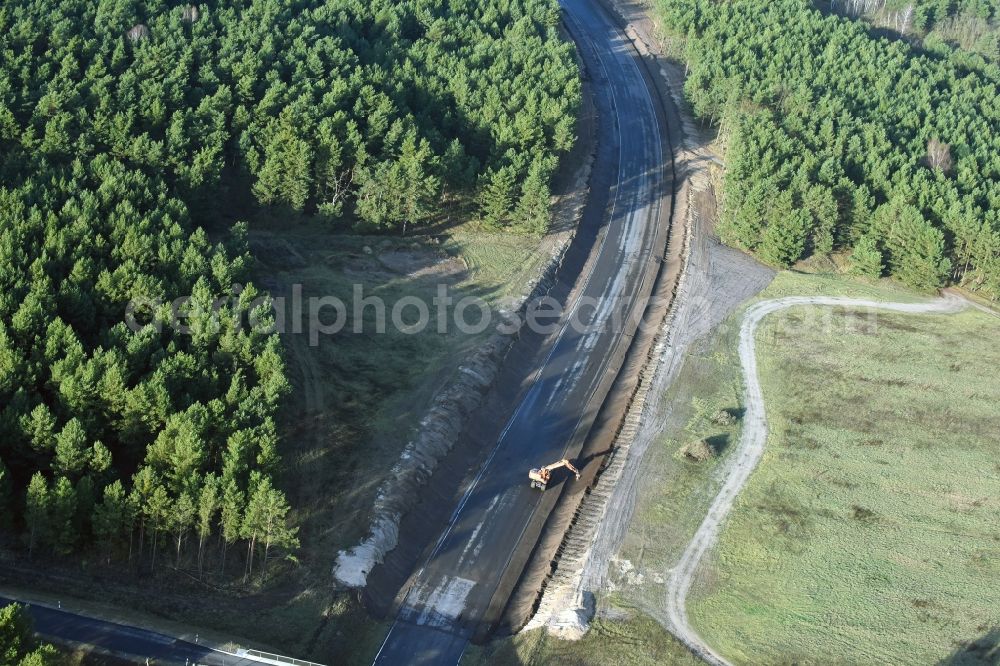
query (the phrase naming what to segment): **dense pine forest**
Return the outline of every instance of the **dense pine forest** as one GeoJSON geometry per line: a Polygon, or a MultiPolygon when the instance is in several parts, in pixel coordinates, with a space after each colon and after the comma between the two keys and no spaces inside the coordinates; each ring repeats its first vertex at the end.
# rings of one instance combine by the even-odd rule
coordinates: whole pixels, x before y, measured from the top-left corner
{"type": "Polygon", "coordinates": [[[248,579],[298,542],[278,475],[280,444],[274,417],[289,389],[278,336],[246,325],[251,314],[265,312],[263,295],[246,281],[251,264],[244,223],[228,229],[217,218],[242,193],[255,201],[239,203],[312,216],[332,230],[355,228],[403,231],[433,219],[444,196],[478,201],[486,224],[542,232],[548,221],[549,183],[560,153],[571,147],[580,87],[571,47],[557,35],[558,9],[555,0],[231,0],[190,5],[158,0],[13,0],[0,6],[0,517],[6,545],[34,558],[100,555],[91,559],[148,571],[173,566],[221,571],[248,579]],[[182,311],[191,332],[175,331],[168,306],[140,314],[141,331],[126,325],[126,303],[192,296],[182,311]]]}
{"type": "Polygon", "coordinates": [[[684,38],[689,75],[684,90],[697,115],[718,125],[726,147],[725,214],[719,232],[730,242],[753,251],[773,265],[786,266],[808,255],[851,250],[854,270],[872,276],[890,274],[918,288],[934,288],[953,281],[1000,299],[1000,74],[994,69],[969,69],[947,58],[923,52],[903,41],[873,36],[865,24],[819,12],[808,0],[749,1],[661,0],[660,7],[668,28],[684,38]]]}
{"type": "Polygon", "coordinates": [[[925,48],[940,55],[950,55],[970,66],[978,66],[982,61],[995,62],[1000,60],[1000,0],[821,0],[816,3],[818,8],[857,18],[864,18],[877,27],[885,28],[908,39],[915,39],[925,48]]]}

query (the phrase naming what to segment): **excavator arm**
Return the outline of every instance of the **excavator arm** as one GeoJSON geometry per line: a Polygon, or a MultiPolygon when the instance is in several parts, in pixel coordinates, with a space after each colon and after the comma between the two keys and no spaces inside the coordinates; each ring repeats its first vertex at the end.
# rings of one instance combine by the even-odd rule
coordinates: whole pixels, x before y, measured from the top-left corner
{"type": "Polygon", "coordinates": [[[541,468],[534,468],[529,471],[529,479],[532,487],[536,487],[542,490],[545,489],[553,471],[562,467],[566,467],[574,473],[576,479],[580,480],[580,472],[567,458],[562,460],[552,463],[541,468]]]}
{"type": "Polygon", "coordinates": [[[580,472],[567,458],[542,468],[549,472],[564,466],[574,473],[577,480],[580,478],[580,472]]]}

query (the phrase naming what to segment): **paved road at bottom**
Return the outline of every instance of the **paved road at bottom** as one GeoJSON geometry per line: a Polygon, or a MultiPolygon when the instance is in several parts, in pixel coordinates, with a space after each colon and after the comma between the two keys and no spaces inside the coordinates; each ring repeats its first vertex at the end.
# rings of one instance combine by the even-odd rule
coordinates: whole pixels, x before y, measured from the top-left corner
{"type": "Polygon", "coordinates": [[[67,611],[27,603],[0,597],[0,608],[13,603],[21,603],[27,607],[33,619],[36,632],[45,640],[86,644],[110,652],[122,655],[139,662],[159,665],[256,666],[263,662],[217,651],[207,647],[148,630],[107,621],[80,616],[67,611]]]}
{"type": "Polygon", "coordinates": [[[454,664],[461,658],[470,637],[485,619],[505,572],[530,523],[539,519],[540,494],[528,487],[526,471],[572,454],[581,447],[594,417],[593,403],[603,401],[607,375],[618,373],[611,363],[627,329],[619,314],[641,304],[639,294],[648,293],[648,267],[670,192],[670,155],[664,144],[663,126],[634,47],[596,0],[562,0],[566,21],[586,63],[598,111],[600,145],[590,184],[608,183],[608,209],[600,212],[603,233],[586,275],[579,276],[579,297],[568,315],[507,426],[427,558],[412,577],[393,624],[375,660],[375,664],[454,664]]]}

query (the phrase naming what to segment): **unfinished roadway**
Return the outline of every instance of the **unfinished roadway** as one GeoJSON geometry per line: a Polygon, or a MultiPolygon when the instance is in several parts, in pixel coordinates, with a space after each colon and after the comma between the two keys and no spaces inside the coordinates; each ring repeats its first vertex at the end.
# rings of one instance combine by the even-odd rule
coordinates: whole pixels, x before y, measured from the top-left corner
{"type": "Polygon", "coordinates": [[[444,498],[448,515],[436,528],[431,510],[418,502],[403,521],[401,543],[409,526],[412,551],[422,531],[426,542],[415,549],[419,556],[407,559],[405,547],[374,570],[368,586],[396,589],[392,603],[385,606],[394,620],[375,659],[376,664],[457,664],[472,637],[481,636],[495,623],[565,483],[572,483],[570,474],[559,475],[544,494],[527,486],[527,470],[579,453],[619,371],[640,316],[646,309],[665,251],[675,181],[664,102],[656,92],[637,51],[597,0],[563,0],[564,18],[585,65],[598,115],[598,148],[590,183],[591,194],[578,233],[560,270],[553,296],[569,305],[553,331],[543,336],[526,334],[517,342],[534,350],[509,361],[512,368],[522,367],[516,390],[486,403],[472,421],[498,421],[495,431],[472,425],[464,448],[478,448],[478,461],[464,475],[444,464],[431,481],[431,492],[451,487],[457,492],[444,498]]]}

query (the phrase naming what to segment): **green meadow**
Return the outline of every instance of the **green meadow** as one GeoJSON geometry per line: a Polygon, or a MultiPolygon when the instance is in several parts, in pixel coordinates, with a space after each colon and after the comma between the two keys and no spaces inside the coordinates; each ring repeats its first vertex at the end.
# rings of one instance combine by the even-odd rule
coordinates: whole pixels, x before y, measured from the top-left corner
{"type": "MultiPolygon", "coordinates": [[[[972,309],[953,315],[861,314],[841,309],[804,307],[778,313],[762,323],[756,342],[770,430],[766,452],[723,528],[718,547],[705,564],[687,604],[693,625],[711,645],[736,663],[930,663],[997,664],[1000,656],[1000,529],[1000,319],[972,309]]],[[[763,296],[780,295],[816,278],[782,277],[763,296]]]]}

